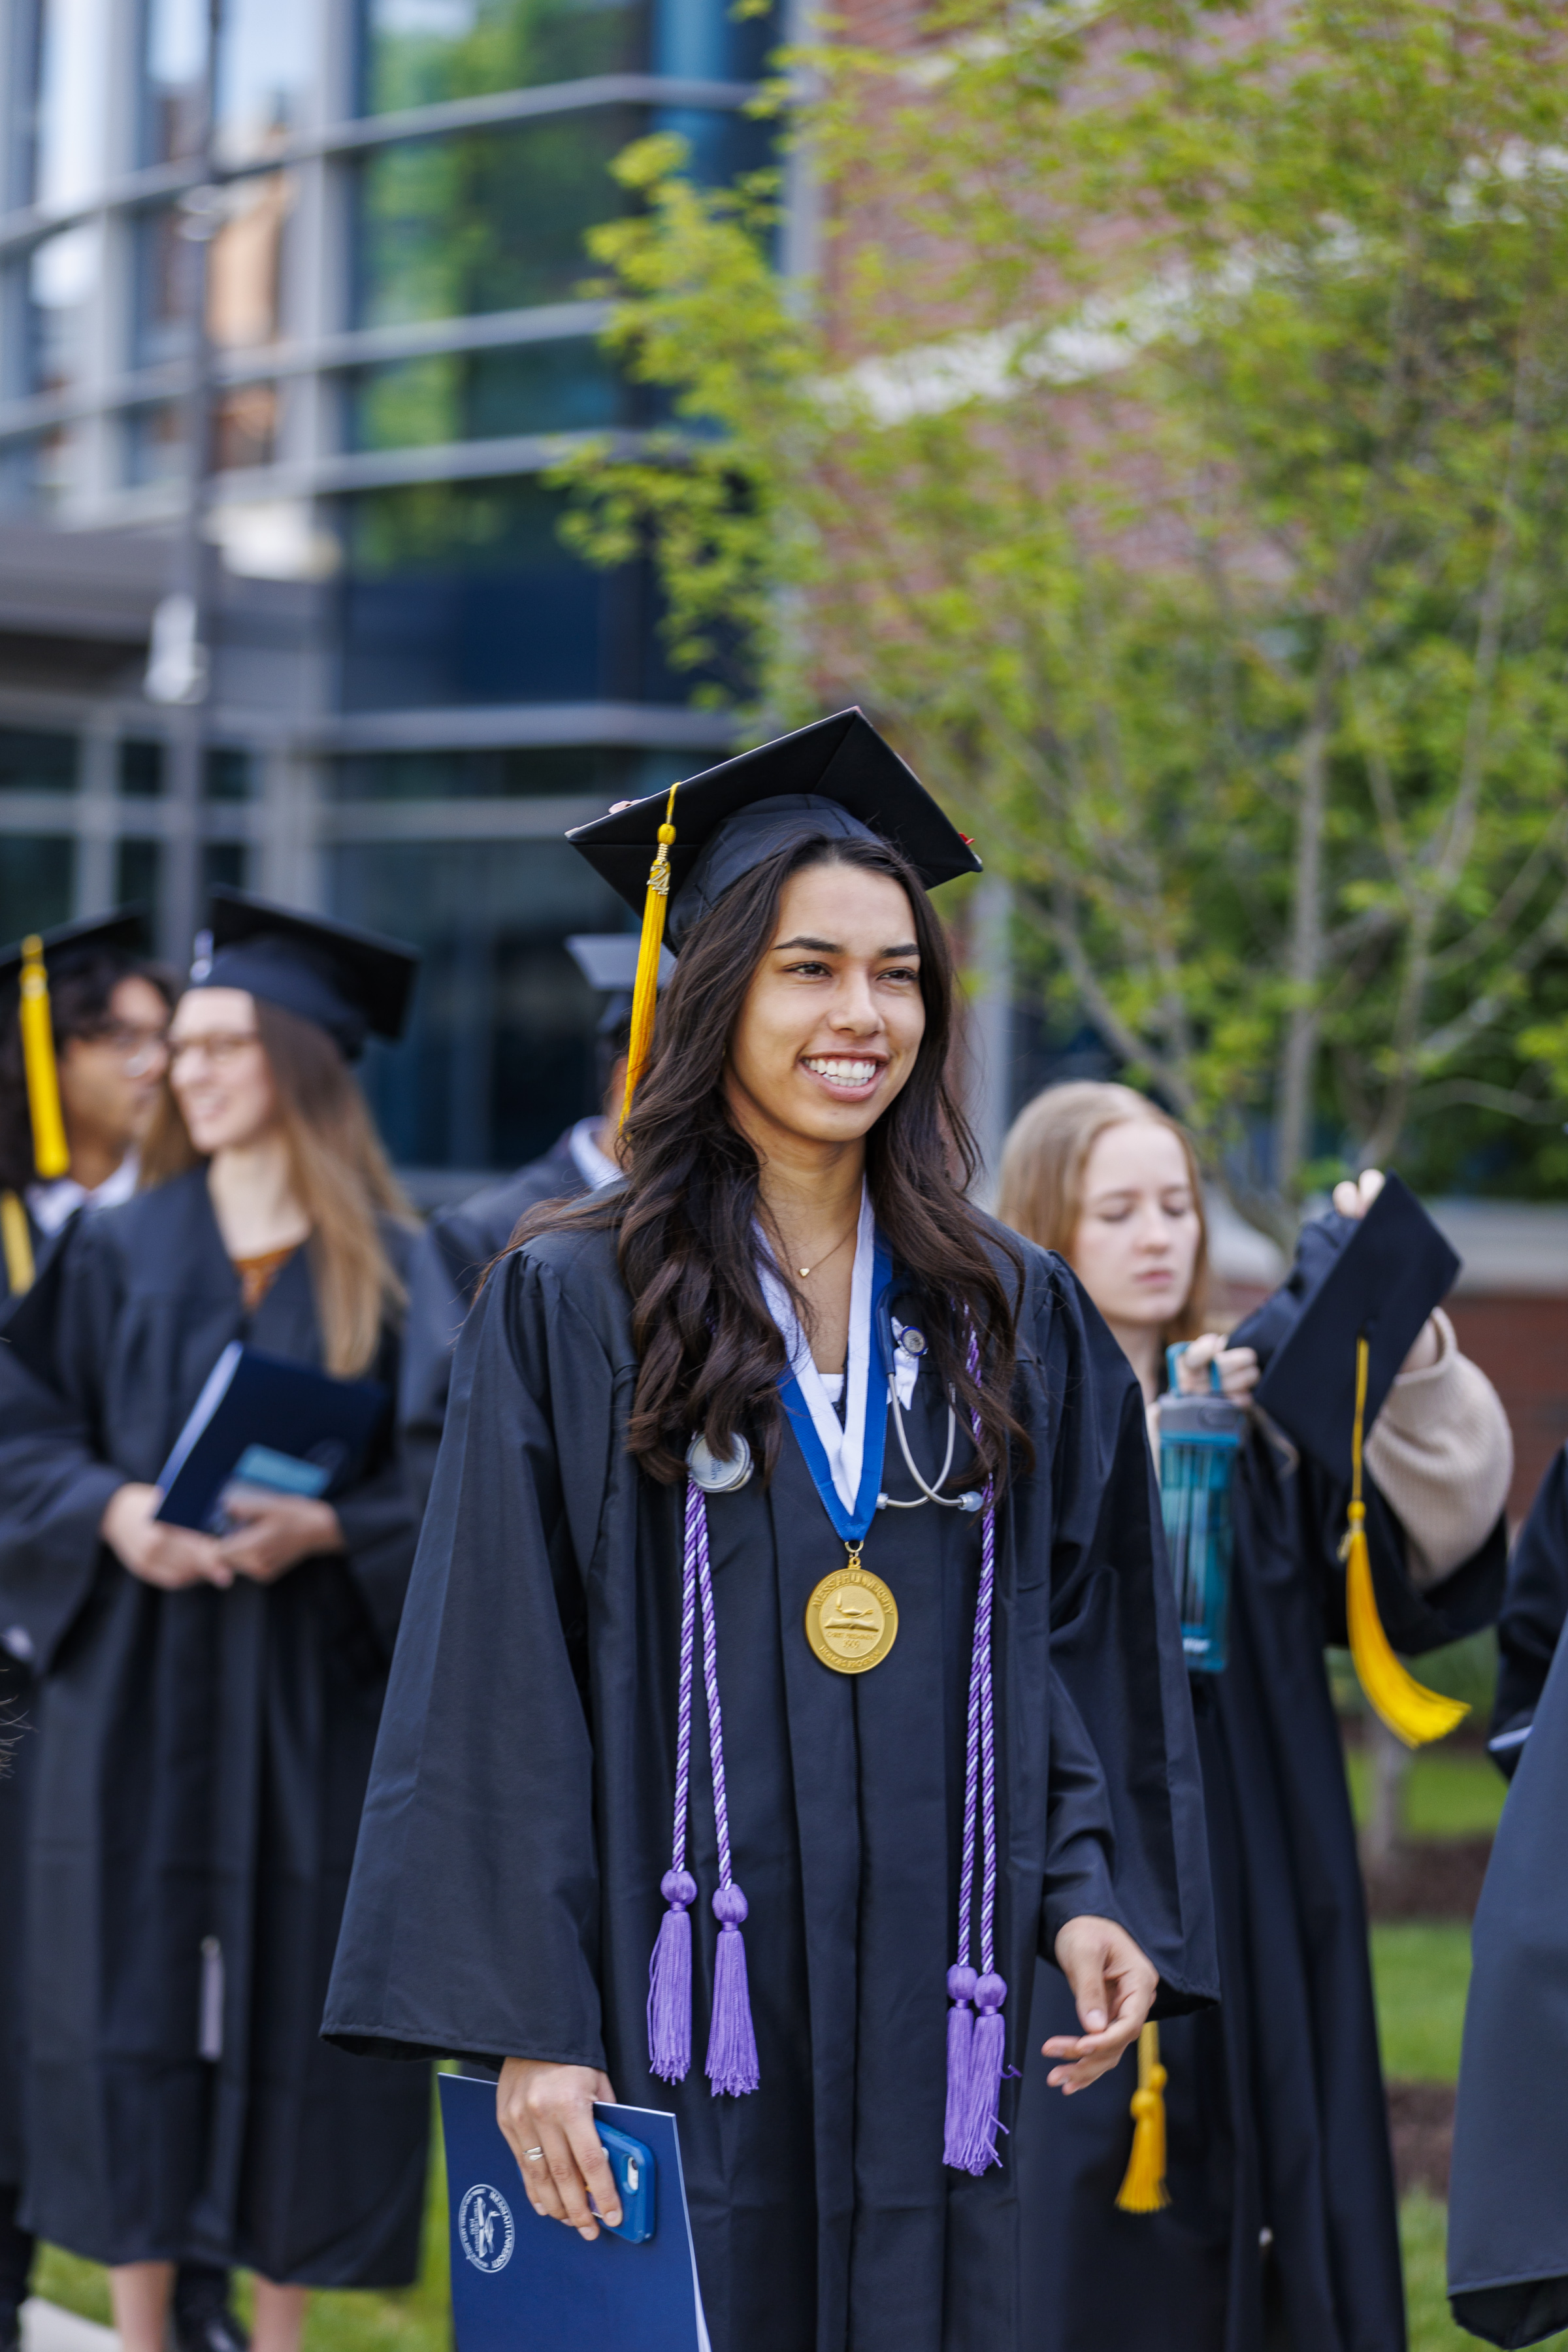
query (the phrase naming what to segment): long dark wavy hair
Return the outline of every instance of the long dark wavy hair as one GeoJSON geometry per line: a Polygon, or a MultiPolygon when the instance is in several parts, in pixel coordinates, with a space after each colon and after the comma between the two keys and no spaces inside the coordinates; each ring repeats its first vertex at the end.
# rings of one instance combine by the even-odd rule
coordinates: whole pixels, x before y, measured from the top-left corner
{"type": "Polygon", "coordinates": [[[955,1041],[953,969],[945,933],[908,862],[887,843],[834,839],[805,832],[733,884],[683,942],[674,978],[661,1002],[653,1047],[623,1138],[627,1185],[607,1197],[542,1205],[521,1223],[513,1247],[545,1229],[618,1228],[620,1271],[631,1297],[639,1367],[627,1444],[652,1477],[668,1484],[683,1472],[688,1438],[699,1429],[721,1454],[744,1431],[771,1475],[782,1437],[777,1381],[786,1367],[784,1343],[763,1297],[755,1263],[760,1167],[754,1148],[734,1123],[724,1090],[729,1047],[752,979],[775,933],[782,891],[792,875],[816,865],[839,864],[895,880],[912,909],[927,1024],[908,1081],[867,1137],[868,1183],[878,1223],[905,1278],[919,1290],[936,1365],[965,1412],[978,1413],[981,1437],[972,1479],[1006,1479],[1010,1448],[1026,1464],[1029,1441],[1008,1403],[1016,1360],[1015,1298],[1023,1262],[1006,1240],[985,1227],[963,1193],[978,1165],[974,1142],[950,1076],[955,1041]],[[976,1386],[965,1361],[970,1324],[980,1336],[984,1379],[976,1386]],[[1010,1286],[995,1262],[999,1254],[1017,1277],[1010,1286]]]}

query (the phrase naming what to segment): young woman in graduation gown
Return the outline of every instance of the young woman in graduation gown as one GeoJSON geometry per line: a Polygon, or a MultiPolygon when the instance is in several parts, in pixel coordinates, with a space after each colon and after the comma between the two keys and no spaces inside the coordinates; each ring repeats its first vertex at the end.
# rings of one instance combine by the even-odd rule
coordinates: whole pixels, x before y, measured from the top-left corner
{"type": "MultiPolygon", "coordinates": [[[[673,822],[703,845],[672,898],[678,966],[625,1134],[627,1183],[556,1214],[491,1272],[459,1339],[448,1415],[361,1836],[326,2024],[349,2047],[502,2059],[498,2112],[535,2208],[595,2234],[584,2191],[615,2213],[588,2101],[611,2095],[677,2114],[706,2320],[716,2352],[1007,2352],[1015,2345],[1017,2209],[1011,2162],[972,2140],[946,2165],[950,1969],[959,2042],[973,2028],[981,2144],[1009,2112],[1026,2019],[1012,1998],[1043,1949],[1072,1979],[1079,2012],[1055,2048],[1057,2072],[1087,2081],[1126,2046],[1156,1984],[1171,2009],[1210,1995],[1212,1961],[1189,1709],[1173,1627],[1136,1383],[1062,1266],[997,1234],[961,1196],[967,1133],[944,1078],[953,1009],[950,955],[921,885],[974,862],[915,782],[854,713],[680,786],[673,822]],[[989,1896],[977,1857],[970,1950],[958,1948],[966,1783],[997,1858],[989,1896]],[[984,1596],[988,1791],[966,1771],[966,1699],[984,1596]],[[691,1714],[680,1705],[683,1590],[709,1584],[716,1656],[699,1626],[691,1714]],[[710,1679],[721,1702],[721,1738],[700,1729],[710,1679]],[[996,1483],[995,1517],[954,1503],[996,1483]],[[895,1356],[908,1459],[889,1419],[895,1356]],[[689,1822],[676,1780],[691,1730],[689,1822]]],[[[664,797],[575,836],[623,878],[638,897],[664,797]]]]}
{"type": "Polygon", "coordinates": [[[308,2284],[404,2284],[416,2268],[428,2113],[416,2070],[358,2067],[319,2042],[321,2008],[416,1530],[387,1422],[373,1455],[331,1502],[247,1491],[232,1498],[230,1533],[209,1537],[156,1521],[158,1472],[229,1342],[395,1388],[406,1219],[346,1062],[370,1024],[396,1032],[413,959],[234,896],[216,909],[210,982],[182,995],[172,1022],[169,1090],[144,1155],[150,1190],[78,1221],[64,1250],[48,1370],[58,1409],[0,1441],[0,1550],[6,1609],[36,1625],[42,1673],[28,1937],[30,2165],[25,2219],[42,2235],[108,2265],[124,2352],[160,2352],[173,2263],[190,2254],[255,2269],[259,2352],[294,2352],[308,2284]]]}
{"type": "MultiPolygon", "coordinates": [[[[1397,2221],[1354,1830],[1322,1651],[1344,1639],[1344,1491],[1255,1412],[1237,1468],[1227,1665],[1193,1677],[1219,1932],[1222,2009],[1163,2026],[1170,2205],[1161,2211],[1117,2209],[1133,2129],[1123,2084],[1104,2081],[1061,2111],[1030,2063],[1016,2147],[1029,2227],[1027,2287],[1030,2352],[1403,2352],[1405,2336],[1397,2221]]],[[[1063,1249],[1129,1355],[1150,1404],[1164,1385],[1164,1345],[1188,1339],[1183,1384],[1198,1389],[1217,1360],[1226,1394],[1246,1400],[1321,1268],[1352,1229],[1381,1180],[1337,1187],[1333,1215],[1307,1229],[1291,1281],[1227,1342],[1202,1327],[1206,1244],[1196,1159],[1185,1132],[1145,1098],[1121,1086],[1079,1083],[1049,1090],[1019,1114],[1005,1150],[998,1212],[1011,1226],[1063,1249]]],[[[1500,1516],[1512,1465],[1508,1423],[1485,1375],[1461,1356],[1440,1310],[1427,1323],[1366,1439],[1370,1530],[1384,1618],[1398,1648],[1415,1652],[1474,1629],[1495,1611],[1506,1537],[1500,1516]]],[[[1034,2022],[1049,2032],[1061,2006],[1042,1976],[1034,2022]]]]}

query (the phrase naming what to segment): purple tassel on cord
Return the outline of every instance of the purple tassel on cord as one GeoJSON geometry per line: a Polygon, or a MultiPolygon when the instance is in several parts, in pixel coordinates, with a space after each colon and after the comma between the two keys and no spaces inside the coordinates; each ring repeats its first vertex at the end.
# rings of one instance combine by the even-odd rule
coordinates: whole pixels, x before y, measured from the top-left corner
{"type": "MultiPolygon", "coordinates": [[[[987,1484],[983,1505],[981,1574],[975,1611],[966,1729],[965,1797],[959,1912],[959,1960],[946,1979],[950,1999],[944,2161],[976,2177],[1001,2161],[995,2145],[1005,2056],[1005,2023],[1000,2012],[1007,1987],[994,1969],[994,1935],[997,1868],[994,1700],[991,1650],[995,1562],[994,1488],[987,1484]],[[971,1969],[972,1902],[976,1864],[977,1832],[982,1849],[980,1973],[971,1969]]],[[[969,1335],[968,1369],[977,1384],[980,1377],[979,1351],[973,1328],[969,1335]]],[[[976,1415],[973,1424],[977,1444],[981,1428],[976,1415]]]]}
{"type": "Polygon", "coordinates": [[[660,1888],[669,1906],[662,1921],[650,1964],[647,2022],[650,2069],[654,2074],[671,2084],[682,2082],[689,2069],[691,2055],[691,1924],[689,1908],[697,1893],[695,1879],[681,1867],[666,1873],[660,1888]]]}
{"type": "Polygon", "coordinates": [[[744,1943],[740,1930],[748,1908],[744,1894],[733,1883],[719,1887],[711,1901],[721,1926],[715,1964],[712,2016],[706,2066],[713,2095],[746,2095],[759,2088],[760,2075],[753,2026],[751,2013],[744,1943]]]}

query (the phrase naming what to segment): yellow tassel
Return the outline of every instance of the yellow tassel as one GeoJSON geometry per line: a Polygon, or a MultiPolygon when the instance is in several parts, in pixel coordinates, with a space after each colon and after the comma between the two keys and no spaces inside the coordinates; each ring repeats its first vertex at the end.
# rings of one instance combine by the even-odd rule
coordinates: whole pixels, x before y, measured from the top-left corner
{"type": "Polygon", "coordinates": [[[1166,2184],[1166,2116],[1163,2095],[1168,2077],[1160,2059],[1158,2027],[1151,2021],[1142,2028],[1138,2047],[1139,2083],[1130,2105],[1135,2126],[1127,2170],[1115,2200],[1118,2210],[1133,2214],[1148,2214],[1165,2209],[1171,2201],[1166,2184]]]}
{"type": "Polygon", "coordinates": [[[40,1180],[50,1181],[68,1173],[69,1155],[63,1122],[52,1032],[50,1006],[41,938],[33,934],[23,941],[23,965],[20,982],[20,1023],[36,1170],[40,1180]]]}
{"type": "Polygon", "coordinates": [[[1382,1722],[1407,1746],[1414,1748],[1447,1736],[1469,1711],[1467,1705],[1430,1691],[1409,1674],[1390,1645],[1377,1610],[1365,1526],[1365,1507],[1362,1497],[1363,1421],[1368,1372],[1368,1342],[1364,1335],[1358,1339],[1355,1412],[1352,1431],[1352,1492],[1348,1512],[1349,1528],[1341,1550],[1347,1566],[1347,1617],[1352,1654],[1362,1688],[1382,1722]]]}
{"type": "Polygon", "coordinates": [[[8,1189],[0,1193],[0,1241],[3,1244],[9,1292],[15,1297],[24,1295],[32,1286],[35,1276],[35,1261],[26,1209],[16,1192],[8,1189]]]}
{"type": "Polygon", "coordinates": [[[678,782],[670,787],[665,820],[658,829],[658,847],[648,876],[631,1013],[626,1089],[621,1115],[622,1125],[630,1112],[635,1091],[647,1062],[654,1027],[660,958],[670,882],[668,849],[677,838],[672,818],[678,782]]]}

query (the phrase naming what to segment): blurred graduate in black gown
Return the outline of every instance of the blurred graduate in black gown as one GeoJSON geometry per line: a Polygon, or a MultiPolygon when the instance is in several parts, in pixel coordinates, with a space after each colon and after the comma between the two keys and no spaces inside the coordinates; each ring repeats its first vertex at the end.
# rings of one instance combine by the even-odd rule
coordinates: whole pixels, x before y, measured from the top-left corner
{"type": "MultiPolygon", "coordinates": [[[[1402,2352],[1405,2336],[1397,2221],[1355,1837],[1323,1649],[1345,1642],[1345,1575],[1339,1555],[1350,1490],[1337,1452],[1328,1466],[1255,1409],[1237,1462],[1227,1665],[1193,1677],[1219,1929],[1222,2010],[1162,2027],[1170,2202],[1163,2210],[1118,2210],[1133,2134],[1125,2086],[1103,2082],[1062,2108],[1041,2095],[1039,2063],[1031,2057],[1016,2148],[1027,2210],[1029,2352],[1402,2352]]],[[[1206,1240],[1196,1160],[1185,1133],[1147,1099],[1122,1087],[1081,1082],[1049,1090],[1019,1114],[1004,1153],[999,1213],[1009,1224],[1064,1252],[1128,1354],[1151,1403],[1163,1385],[1163,1348],[1188,1339],[1184,1383],[1206,1386],[1215,1360],[1227,1394],[1246,1400],[1313,1301],[1339,1313],[1324,1286],[1382,1181],[1337,1188],[1334,1213],[1306,1228],[1291,1280],[1226,1342],[1202,1328],[1206,1240]]],[[[1384,1625],[1398,1649],[1415,1654],[1489,1622],[1500,1592],[1512,1444],[1499,1400],[1436,1307],[1452,1262],[1408,1313],[1415,1340],[1383,1400],[1372,1394],[1364,1453],[1373,1578],[1384,1625]]],[[[1444,1247],[1408,1196],[1333,1352],[1301,1325],[1312,1361],[1294,1377],[1306,1395],[1334,1392],[1353,1365],[1358,1313],[1375,1318],[1380,1283],[1405,1284],[1400,1252],[1444,1247]]],[[[1035,2023],[1048,2030],[1062,2013],[1056,1986],[1041,1974],[1035,2023]]],[[[1336,1442],[1349,1454],[1350,1410],[1336,1442]]]]}
{"type": "Polygon", "coordinates": [[[1017,2200],[1004,2137],[1035,1955],[1049,1953],[1072,1982],[1079,2011],[1054,2053],[1064,2079],[1090,2080],[1132,2040],[1154,1992],[1172,2010],[1210,1998],[1215,1977],[1191,1718],[1135,1381],[1066,1268],[1002,1235],[964,1201],[968,1133],[946,1084],[954,983],[927,887],[977,863],[939,810],[858,713],[845,713],[607,819],[575,838],[631,903],[640,903],[664,821],[671,928],[679,961],[623,1137],[627,1181],[547,1216],[488,1278],[458,1342],[448,1415],[365,1812],[326,2023],[351,2048],[502,2059],[498,2112],[534,2207],[595,2235],[586,2193],[615,2213],[589,2101],[614,2095],[678,2115],[701,2287],[715,2352],[1006,2352],[1016,2336],[1017,2200]],[[711,1560],[703,1665],[681,1691],[681,1630],[711,1560]],[[675,1793],[689,1731],[689,1808],[675,1793]],[[700,1728],[710,1678],[723,1722],[700,1728]]]}
{"type": "Polygon", "coordinates": [[[1568,1608],[1568,1448],[1554,1455],[1516,1544],[1499,1624],[1500,1671],[1490,1743],[1495,1760],[1512,1780],[1476,1916],[1456,2119],[1449,2214],[1448,2275],[1455,2318],[1471,2333],[1503,2347],[1531,2345],[1568,2326],[1568,1906],[1563,1828],[1568,1774],[1568,1654],[1561,1637],[1568,1608]]]}
{"type": "Polygon", "coordinates": [[[455,1341],[486,1267],[506,1248],[524,1214],[545,1202],[575,1198],[616,1181],[620,1172],[614,1142],[624,1096],[637,936],[621,933],[574,935],[564,944],[588,984],[605,998],[596,1029],[595,1072],[600,1109],[570,1126],[546,1154],[455,1207],[433,1214],[416,1245],[410,1280],[400,1405],[405,1474],[421,1509],[426,1501],[447,1407],[455,1341]]]}
{"type": "Polygon", "coordinates": [[[319,2015],[416,1528],[396,1462],[392,1411],[409,1224],[348,1066],[369,1031],[399,1032],[415,962],[402,949],[220,893],[210,965],[174,1008],[168,1082],[143,1152],[144,1191],[75,1223],[50,1270],[58,1288],[47,1335],[27,1330],[28,1356],[52,1386],[47,1411],[22,1395],[11,1367],[0,1444],[0,1615],[26,1632],[39,1665],[26,1986],[29,2138],[24,2220],[42,2235],[108,2265],[124,2352],[161,2352],[173,2263],[188,2257],[257,2271],[256,2341],[262,2352],[295,2352],[308,2286],[404,2284],[416,2271],[428,2118],[417,2070],[357,2067],[319,2042],[319,2015]],[[331,1502],[250,1489],[230,1498],[228,1532],[204,1535],[156,1520],[158,1473],[225,1346],[239,1339],[276,1356],[381,1382],[389,1406],[374,1454],[331,1502]]]}
{"type": "MultiPolygon", "coordinates": [[[[0,1315],[35,1289],[67,1224],[83,1205],[111,1205],[135,1191],[141,1145],[158,1097],[166,1061],[164,1036],[175,991],[173,974],[145,958],[145,919],[133,909],[44,932],[25,956],[22,945],[0,955],[0,1315]],[[24,1045],[21,999],[24,962],[37,1003],[29,1052],[24,1045]]],[[[0,1737],[10,1731],[9,1768],[0,1779],[0,2352],[13,2352],[32,2264],[33,2238],[16,2220],[24,2175],[24,1946],[27,1804],[36,1751],[33,1636],[25,1623],[0,1621],[0,1737]]],[[[217,2266],[185,2263],[177,2274],[174,2302],[174,2333],[181,2352],[239,2352],[245,2334],[228,2305],[226,2272],[217,2266]]],[[[34,1311],[47,1316],[49,1300],[39,1297],[34,1311]]]]}

